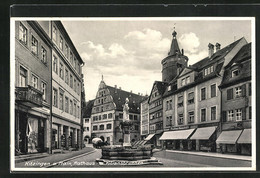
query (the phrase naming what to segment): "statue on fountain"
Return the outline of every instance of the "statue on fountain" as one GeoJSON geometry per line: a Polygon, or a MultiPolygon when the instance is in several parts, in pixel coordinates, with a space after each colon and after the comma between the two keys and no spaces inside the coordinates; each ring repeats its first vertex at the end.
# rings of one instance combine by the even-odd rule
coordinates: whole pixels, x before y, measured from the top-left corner
{"type": "Polygon", "coordinates": [[[129,105],[128,107],[129,100],[130,99],[126,98],[126,101],[123,108],[123,121],[120,123],[123,135],[123,146],[126,147],[131,147],[130,138],[130,131],[133,124],[132,121],[129,120],[129,105]]]}

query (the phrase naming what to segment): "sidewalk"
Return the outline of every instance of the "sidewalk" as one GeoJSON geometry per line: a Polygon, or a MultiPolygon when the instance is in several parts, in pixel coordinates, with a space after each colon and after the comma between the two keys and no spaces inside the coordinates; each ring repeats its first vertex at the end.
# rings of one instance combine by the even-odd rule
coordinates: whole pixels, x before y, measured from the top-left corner
{"type": "Polygon", "coordinates": [[[205,152],[191,151],[187,151],[171,150],[165,150],[168,152],[178,153],[194,155],[204,156],[220,158],[235,159],[240,160],[251,161],[252,159],[252,157],[251,156],[239,155],[226,154],[211,152],[205,152]]]}
{"type": "Polygon", "coordinates": [[[50,165],[57,162],[62,161],[66,159],[68,159],[82,154],[90,152],[95,150],[94,148],[90,147],[86,147],[81,150],[77,151],[73,151],[57,154],[50,154],[49,156],[42,158],[32,160],[28,161],[26,161],[14,164],[16,165],[14,166],[18,168],[25,167],[38,167],[45,166],[50,164],[50,165]]]}

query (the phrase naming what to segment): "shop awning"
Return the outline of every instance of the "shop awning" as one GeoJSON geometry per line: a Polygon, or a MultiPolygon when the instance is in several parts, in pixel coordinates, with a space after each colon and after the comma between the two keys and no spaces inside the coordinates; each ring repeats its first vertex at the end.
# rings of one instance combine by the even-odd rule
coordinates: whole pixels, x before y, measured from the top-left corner
{"type": "Polygon", "coordinates": [[[244,129],[242,133],[237,142],[237,143],[242,144],[251,144],[251,129],[244,129]]]}
{"type": "Polygon", "coordinates": [[[155,134],[151,134],[147,136],[144,140],[148,140],[147,141],[151,139],[155,134]]]}
{"type": "Polygon", "coordinates": [[[233,130],[231,131],[223,131],[218,138],[217,137],[216,143],[231,144],[235,144],[236,143],[238,139],[241,134],[242,130],[233,130]]]}
{"type": "Polygon", "coordinates": [[[187,129],[189,130],[184,130],[172,131],[164,132],[162,136],[158,139],[161,140],[179,140],[188,139],[188,137],[192,134],[195,129],[187,129]]]}
{"type": "Polygon", "coordinates": [[[216,126],[213,126],[211,127],[197,128],[197,129],[193,135],[192,135],[190,139],[195,140],[208,140],[215,131],[216,130],[216,126]]]}

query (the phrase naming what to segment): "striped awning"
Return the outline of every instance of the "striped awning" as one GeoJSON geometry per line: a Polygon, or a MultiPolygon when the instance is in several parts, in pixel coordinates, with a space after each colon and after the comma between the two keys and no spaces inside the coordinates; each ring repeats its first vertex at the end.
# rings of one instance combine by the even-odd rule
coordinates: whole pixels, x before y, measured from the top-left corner
{"type": "Polygon", "coordinates": [[[244,129],[242,133],[237,142],[237,143],[242,144],[251,144],[251,129],[244,129]]]}
{"type": "Polygon", "coordinates": [[[241,134],[242,130],[233,130],[229,131],[223,131],[218,138],[217,137],[216,143],[229,144],[236,144],[237,141],[241,134]]]}
{"type": "Polygon", "coordinates": [[[147,141],[151,139],[155,134],[151,134],[147,136],[144,140],[148,140],[147,141]]]}
{"type": "Polygon", "coordinates": [[[195,129],[189,129],[185,130],[181,130],[173,131],[164,132],[162,136],[158,139],[161,140],[181,140],[188,139],[188,137],[192,134],[195,129]]]}

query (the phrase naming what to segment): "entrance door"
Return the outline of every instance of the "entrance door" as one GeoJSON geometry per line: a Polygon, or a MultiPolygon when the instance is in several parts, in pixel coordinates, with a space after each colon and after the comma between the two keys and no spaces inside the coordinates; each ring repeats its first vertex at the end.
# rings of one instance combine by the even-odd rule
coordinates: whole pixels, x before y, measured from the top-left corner
{"type": "Polygon", "coordinates": [[[24,112],[20,112],[19,119],[19,148],[20,152],[24,154],[27,153],[28,147],[27,142],[28,144],[26,132],[27,122],[27,117],[25,113],[24,112]]]}
{"type": "Polygon", "coordinates": [[[45,124],[43,119],[39,119],[38,126],[38,148],[39,152],[44,152],[44,132],[45,124]]]}

